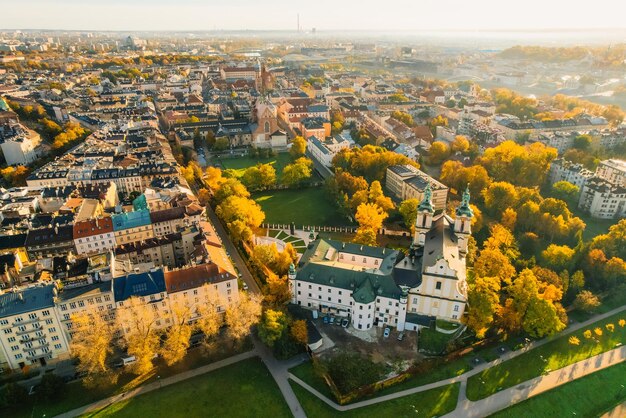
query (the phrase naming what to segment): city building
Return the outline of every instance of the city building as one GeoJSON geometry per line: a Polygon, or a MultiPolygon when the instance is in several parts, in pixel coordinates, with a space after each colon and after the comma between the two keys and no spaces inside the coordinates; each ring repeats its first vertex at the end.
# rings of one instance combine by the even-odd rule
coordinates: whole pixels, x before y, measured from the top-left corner
{"type": "Polygon", "coordinates": [[[386,187],[395,199],[400,200],[413,199],[422,200],[427,186],[430,185],[432,192],[432,200],[436,209],[444,209],[447,199],[448,187],[411,165],[397,165],[391,166],[387,169],[386,180],[386,187]]]}

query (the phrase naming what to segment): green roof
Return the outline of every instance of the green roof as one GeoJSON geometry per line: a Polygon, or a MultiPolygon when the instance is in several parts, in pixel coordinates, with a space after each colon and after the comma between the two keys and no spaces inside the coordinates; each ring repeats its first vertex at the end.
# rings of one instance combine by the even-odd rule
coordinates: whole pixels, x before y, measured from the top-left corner
{"type": "Polygon", "coordinates": [[[402,295],[402,291],[396,284],[393,277],[393,268],[400,255],[398,251],[377,247],[373,247],[331,240],[318,239],[310,244],[307,250],[303,255],[299,263],[300,267],[297,274],[297,280],[315,284],[340,288],[353,292],[352,297],[358,303],[370,303],[375,300],[377,296],[382,296],[395,299],[399,299],[402,295]],[[338,260],[338,252],[381,258],[381,262],[377,269],[363,269],[338,260]]]}

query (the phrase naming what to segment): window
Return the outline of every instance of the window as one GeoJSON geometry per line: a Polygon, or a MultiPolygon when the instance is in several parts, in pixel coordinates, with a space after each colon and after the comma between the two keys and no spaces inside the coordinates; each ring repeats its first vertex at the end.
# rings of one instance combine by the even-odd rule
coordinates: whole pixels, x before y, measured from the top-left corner
{"type": "Polygon", "coordinates": [[[442,284],[442,282],[441,281],[437,281],[436,284],[436,290],[441,290],[442,284]]]}
{"type": "Polygon", "coordinates": [[[4,333],[7,334],[8,334],[12,333],[12,329],[8,328],[10,329],[4,329],[4,333]]]}
{"type": "Polygon", "coordinates": [[[22,354],[16,354],[15,356],[15,360],[16,359],[18,360],[22,358],[22,354]]]}
{"type": "MultiPolygon", "coordinates": [[[[76,309],[76,304],[75,302],[71,302],[70,304],[70,308],[72,309],[76,309]]],[[[63,306],[65,306],[64,304],[63,306]]],[[[64,308],[63,310],[65,310],[64,308]]]]}
{"type": "Polygon", "coordinates": [[[55,344],[54,347],[56,349],[61,349],[62,347],[62,345],[60,344],[55,344]]]}
{"type": "Polygon", "coordinates": [[[17,351],[19,350],[19,346],[17,345],[13,346],[11,348],[12,351],[17,351]]]}
{"type": "Polygon", "coordinates": [[[458,312],[459,310],[459,305],[455,305],[453,310],[455,311],[453,312],[458,312]]]}
{"type": "Polygon", "coordinates": [[[44,322],[48,325],[49,325],[53,323],[52,319],[48,319],[44,322]]]}
{"type": "Polygon", "coordinates": [[[4,320],[0,320],[0,325],[8,325],[9,321],[5,319],[4,320]]]}
{"type": "Polygon", "coordinates": [[[29,319],[37,319],[37,315],[34,313],[30,313],[29,315],[29,319]]]}
{"type": "Polygon", "coordinates": [[[59,339],[59,337],[55,335],[56,336],[52,336],[52,341],[58,341],[59,339]]]}

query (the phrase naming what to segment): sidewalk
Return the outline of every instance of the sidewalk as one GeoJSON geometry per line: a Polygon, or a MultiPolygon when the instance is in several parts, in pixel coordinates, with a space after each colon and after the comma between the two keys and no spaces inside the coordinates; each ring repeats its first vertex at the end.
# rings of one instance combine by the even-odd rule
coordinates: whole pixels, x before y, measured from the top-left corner
{"type": "Polygon", "coordinates": [[[116,402],[132,398],[139,395],[151,392],[170,385],[216,370],[259,355],[255,348],[251,351],[240,354],[191,370],[174,375],[149,384],[140,386],[137,388],[75,409],[56,416],[56,418],[71,418],[102,409],[116,402]]]}
{"type": "MultiPolygon", "coordinates": [[[[607,362],[613,359],[611,363],[581,375],[573,374],[569,380],[573,380],[584,375],[618,363],[626,359],[626,346],[593,357],[552,372],[548,375],[535,378],[514,387],[504,390],[482,400],[473,403],[466,398],[467,379],[489,368],[523,354],[535,348],[543,345],[555,339],[572,333],[615,314],[626,310],[626,304],[603,314],[595,316],[586,321],[575,324],[552,336],[539,341],[532,342],[522,349],[506,353],[499,358],[489,363],[484,363],[461,375],[387,395],[347,405],[340,405],[320,393],[297,377],[289,373],[289,378],[293,380],[318,398],[337,411],[347,411],[395,399],[458,382],[461,383],[457,407],[452,413],[446,416],[466,417],[470,416],[466,409],[464,414],[453,415],[462,408],[466,408],[467,403],[478,404],[508,391],[520,390],[519,388],[536,380],[538,381],[552,375],[559,375],[564,370],[578,367],[583,368],[582,364],[589,364],[583,367],[593,367],[593,361],[607,362]],[[618,357],[611,357],[617,353],[618,357]]],[[[555,382],[548,379],[544,385],[553,384],[549,387],[541,386],[542,390],[528,395],[530,397],[567,382],[563,381],[557,384],[558,378],[555,382]]],[[[507,404],[490,412],[492,413],[512,405],[510,393],[507,404]]],[[[486,416],[489,413],[483,415],[471,415],[474,416],[486,416]]]]}
{"type": "Polygon", "coordinates": [[[534,378],[475,402],[464,399],[459,401],[454,412],[445,416],[451,418],[476,418],[488,416],[503,409],[549,390],[603,369],[626,361],[626,347],[620,347],[551,372],[547,375],[534,378]]]}

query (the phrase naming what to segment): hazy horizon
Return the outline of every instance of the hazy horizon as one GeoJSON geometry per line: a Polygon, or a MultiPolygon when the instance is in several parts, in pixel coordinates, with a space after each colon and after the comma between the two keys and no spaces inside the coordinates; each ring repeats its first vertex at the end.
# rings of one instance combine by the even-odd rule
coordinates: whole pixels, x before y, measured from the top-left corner
{"type": "Polygon", "coordinates": [[[196,0],[180,0],[176,3],[163,0],[111,0],[105,3],[88,0],[0,0],[3,10],[0,20],[0,30],[17,30],[142,31],[295,31],[298,26],[298,14],[301,30],[333,31],[418,32],[469,32],[474,31],[493,32],[574,31],[626,30],[623,14],[626,10],[626,4],[617,0],[597,0],[592,7],[581,8],[567,0],[544,1],[540,0],[529,0],[516,6],[493,0],[462,1],[458,0],[424,0],[418,1],[402,0],[389,4],[370,0],[337,2],[330,0],[320,0],[315,3],[292,0],[268,0],[261,2],[250,0],[230,0],[227,4],[196,0]]]}

